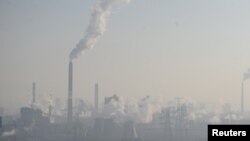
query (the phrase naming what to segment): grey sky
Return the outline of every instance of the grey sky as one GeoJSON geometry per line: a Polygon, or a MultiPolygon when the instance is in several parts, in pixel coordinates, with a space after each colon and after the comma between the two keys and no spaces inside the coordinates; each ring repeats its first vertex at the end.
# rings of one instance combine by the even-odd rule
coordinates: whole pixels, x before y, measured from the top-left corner
{"type": "MultiPolygon", "coordinates": [[[[244,0],[135,0],[131,4],[117,7],[109,18],[107,24],[107,30],[104,35],[93,49],[87,51],[80,57],[74,61],[74,96],[84,98],[91,102],[93,101],[94,82],[99,82],[101,96],[108,96],[115,93],[126,98],[137,98],[148,95],[166,99],[180,96],[205,101],[214,101],[221,99],[239,106],[240,84],[243,74],[250,65],[250,40],[250,16],[249,1],[244,0]]],[[[76,0],[72,1],[66,0],[0,0],[0,105],[12,111],[21,105],[26,105],[31,99],[31,89],[33,80],[37,83],[37,93],[39,97],[45,97],[51,93],[55,97],[60,97],[64,100],[67,95],[67,76],[69,53],[83,36],[90,17],[91,7],[93,0],[76,0]],[[10,103],[17,103],[10,107],[10,103]]],[[[250,91],[250,85],[248,88],[246,81],[246,93],[250,91]]],[[[250,99],[250,95],[246,95],[246,99],[250,99]]]]}

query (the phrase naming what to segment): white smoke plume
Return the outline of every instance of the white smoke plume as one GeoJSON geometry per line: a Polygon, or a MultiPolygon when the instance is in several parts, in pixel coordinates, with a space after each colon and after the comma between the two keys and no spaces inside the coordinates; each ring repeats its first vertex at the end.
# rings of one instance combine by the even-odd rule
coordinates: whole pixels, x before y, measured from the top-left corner
{"type": "Polygon", "coordinates": [[[106,97],[105,103],[102,115],[105,118],[111,118],[118,122],[120,122],[124,121],[125,117],[126,117],[125,110],[125,103],[122,97],[117,97],[119,96],[115,95],[111,97],[106,97]]]}
{"type": "Polygon", "coordinates": [[[163,106],[163,105],[159,100],[151,98],[150,96],[147,96],[141,99],[136,103],[128,104],[127,113],[127,118],[132,120],[138,123],[150,123],[153,119],[153,117],[155,114],[160,112],[163,106]]]}
{"type": "Polygon", "coordinates": [[[82,118],[86,118],[91,116],[93,110],[93,106],[89,103],[88,102],[81,99],[76,99],[75,104],[76,102],[75,106],[76,104],[76,110],[75,112],[77,116],[82,118]]]}
{"type": "Polygon", "coordinates": [[[94,47],[99,37],[103,35],[106,29],[106,23],[107,19],[111,12],[113,7],[120,4],[124,3],[128,3],[132,0],[97,0],[93,7],[90,22],[86,30],[86,32],[84,38],[79,41],[79,42],[70,54],[70,58],[71,60],[77,58],[84,50],[89,49],[94,47]]]}
{"type": "Polygon", "coordinates": [[[131,120],[137,123],[149,123],[152,121],[154,113],[160,112],[162,104],[160,104],[160,102],[156,100],[151,98],[152,97],[147,96],[141,99],[137,102],[124,102],[123,98],[115,95],[114,96],[107,98],[108,103],[105,103],[103,112],[103,116],[106,118],[111,118],[118,122],[130,121],[131,120]]]}
{"type": "Polygon", "coordinates": [[[236,112],[238,111],[233,111],[230,104],[226,103],[220,103],[222,104],[214,103],[216,104],[211,104],[200,102],[187,100],[183,98],[179,98],[171,100],[167,103],[163,101],[147,96],[135,102],[127,101],[120,97],[116,95],[106,98],[103,111],[101,116],[105,118],[110,118],[119,123],[129,121],[133,121],[136,123],[150,123],[159,120],[163,120],[167,119],[171,122],[174,127],[180,122],[177,120],[181,120],[184,123],[194,122],[201,123],[236,123],[242,119],[241,115],[236,112]]]}
{"type": "Polygon", "coordinates": [[[32,108],[34,109],[38,109],[42,110],[43,113],[48,114],[49,110],[49,106],[52,106],[52,108],[54,107],[53,98],[51,94],[47,95],[48,94],[43,94],[43,96],[39,98],[39,100],[35,103],[32,104],[32,108]]]}

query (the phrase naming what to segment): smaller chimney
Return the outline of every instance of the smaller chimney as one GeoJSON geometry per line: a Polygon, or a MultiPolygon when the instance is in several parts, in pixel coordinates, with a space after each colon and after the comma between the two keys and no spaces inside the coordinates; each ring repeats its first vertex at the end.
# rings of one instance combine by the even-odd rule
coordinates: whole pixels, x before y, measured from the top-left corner
{"type": "Polygon", "coordinates": [[[32,106],[33,108],[36,101],[36,84],[37,83],[33,82],[32,87],[32,106]]]}
{"type": "Polygon", "coordinates": [[[0,115],[0,130],[2,127],[2,117],[0,115]]]}
{"type": "Polygon", "coordinates": [[[98,83],[95,83],[95,112],[94,110],[95,114],[96,117],[99,113],[99,100],[98,102],[99,96],[99,88],[98,83]]]}
{"type": "Polygon", "coordinates": [[[73,93],[73,65],[71,60],[69,63],[68,79],[68,118],[67,116],[68,120],[68,123],[71,123],[72,121],[73,112],[72,109],[73,111],[73,106],[72,106],[73,104],[72,99],[73,95],[72,97],[73,93]]]}

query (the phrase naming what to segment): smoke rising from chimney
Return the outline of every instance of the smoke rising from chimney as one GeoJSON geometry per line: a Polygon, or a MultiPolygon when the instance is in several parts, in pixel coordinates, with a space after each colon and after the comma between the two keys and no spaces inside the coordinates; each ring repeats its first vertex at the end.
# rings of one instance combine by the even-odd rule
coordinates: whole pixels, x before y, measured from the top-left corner
{"type": "Polygon", "coordinates": [[[132,0],[97,0],[92,9],[93,10],[92,13],[91,17],[90,22],[86,30],[86,32],[84,38],[80,40],[78,44],[76,46],[71,52],[70,54],[70,58],[71,60],[76,58],[85,50],[90,49],[94,47],[99,37],[101,37],[104,33],[106,29],[106,22],[107,18],[110,14],[114,6],[117,5],[124,3],[128,3],[132,0]]]}

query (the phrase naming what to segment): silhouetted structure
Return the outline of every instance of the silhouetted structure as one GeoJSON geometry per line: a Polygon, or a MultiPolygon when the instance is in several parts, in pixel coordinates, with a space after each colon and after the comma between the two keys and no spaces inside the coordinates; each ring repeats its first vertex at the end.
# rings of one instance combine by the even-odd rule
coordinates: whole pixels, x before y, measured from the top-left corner
{"type": "Polygon", "coordinates": [[[99,99],[98,101],[99,97],[99,87],[97,82],[95,85],[95,113],[94,111],[95,115],[96,117],[99,113],[99,99]]]}
{"type": "Polygon", "coordinates": [[[37,83],[33,82],[32,89],[32,103],[33,105],[36,101],[36,84],[37,83]]]}
{"type": "Polygon", "coordinates": [[[139,137],[138,139],[137,131],[135,127],[135,126],[134,122],[130,120],[131,121],[126,121],[123,125],[123,136],[122,141],[140,141],[139,137]]]}
{"type": "Polygon", "coordinates": [[[119,101],[119,97],[115,94],[113,96],[109,97],[105,97],[104,102],[104,104],[108,104],[109,103],[113,100],[115,101],[119,101]]]}
{"type": "Polygon", "coordinates": [[[72,104],[73,105],[72,99],[73,93],[73,65],[71,60],[69,64],[68,84],[68,116],[67,118],[69,123],[72,122],[73,111],[72,106],[73,108],[72,104]]]}
{"type": "Polygon", "coordinates": [[[0,128],[2,128],[2,117],[0,115],[0,128]]]}

